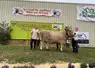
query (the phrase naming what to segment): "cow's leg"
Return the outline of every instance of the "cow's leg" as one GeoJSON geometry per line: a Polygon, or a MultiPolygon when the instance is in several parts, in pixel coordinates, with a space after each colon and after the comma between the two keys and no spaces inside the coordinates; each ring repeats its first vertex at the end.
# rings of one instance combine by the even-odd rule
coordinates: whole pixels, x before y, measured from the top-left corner
{"type": "Polygon", "coordinates": [[[60,51],[63,51],[63,45],[61,43],[60,47],[60,51]]]}
{"type": "Polygon", "coordinates": [[[46,43],[46,49],[48,50],[49,49],[48,46],[50,44],[46,43]]]}
{"type": "Polygon", "coordinates": [[[55,50],[58,50],[59,44],[60,43],[56,43],[56,44],[57,49],[55,50]]]}
{"type": "Polygon", "coordinates": [[[43,44],[42,40],[40,43],[40,50],[42,50],[43,44]]]}

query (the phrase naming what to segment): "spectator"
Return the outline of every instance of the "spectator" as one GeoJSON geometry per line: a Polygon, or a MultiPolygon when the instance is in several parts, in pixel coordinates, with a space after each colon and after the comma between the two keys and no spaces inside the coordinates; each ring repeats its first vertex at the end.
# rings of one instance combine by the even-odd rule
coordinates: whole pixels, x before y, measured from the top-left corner
{"type": "Polygon", "coordinates": [[[1,67],[3,68],[9,68],[9,66],[8,65],[4,65],[4,66],[1,67]]]}
{"type": "Polygon", "coordinates": [[[53,65],[49,68],[58,68],[54,65],[53,65]]]}

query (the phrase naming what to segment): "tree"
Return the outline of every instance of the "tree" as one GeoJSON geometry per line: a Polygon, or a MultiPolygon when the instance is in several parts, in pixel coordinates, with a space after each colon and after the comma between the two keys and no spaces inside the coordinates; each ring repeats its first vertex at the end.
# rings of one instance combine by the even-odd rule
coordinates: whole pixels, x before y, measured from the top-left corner
{"type": "Polygon", "coordinates": [[[2,21],[0,24],[0,44],[4,45],[8,44],[8,40],[11,39],[10,33],[12,29],[10,29],[9,25],[10,24],[5,22],[7,21],[2,21]]]}

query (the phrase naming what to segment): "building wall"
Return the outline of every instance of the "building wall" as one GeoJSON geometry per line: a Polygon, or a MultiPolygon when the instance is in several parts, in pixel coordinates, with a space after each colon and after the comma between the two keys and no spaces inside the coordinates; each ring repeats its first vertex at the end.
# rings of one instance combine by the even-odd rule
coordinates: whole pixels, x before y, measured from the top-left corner
{"type": "MultiPolygon", "coordinates": [[[[65,26],[69,25],[73,27],[73,28],[77,26],[80,28],[80,31],[87,32],[89,32],[90,38],[90,45],[88,46],[93,47],[95,47],[94,43],[95,45],[94,39],[95,41],[95,34],[94,36],[95,32],[95,22],[91,22],[79,21],[76,20],[76,15],[77,11],[76,6],[79,4],[73,4],[59,3],[52,3],[46,2],[48,3],[44,2],[35,2],[31,1],[31,2],[26,1],[28,2],[20,1],[2,1],[4,0],[0,1],[0,21],[4,21],[6,20],[8,22],[12,21],[10,20],[17,21],[28,21],[43,22],[51,22],[64,23],[65,26]],[[12,15],[12,8],[15,8],[13,7],[17,7],[32,8],[41,8],[56,9],[61,9],[62,11],[62,16],[60,17],[51,17],[37,16],[18,16],[12,15]]],[[[80,3],[79,5],[81,5],[80,3]]]]}

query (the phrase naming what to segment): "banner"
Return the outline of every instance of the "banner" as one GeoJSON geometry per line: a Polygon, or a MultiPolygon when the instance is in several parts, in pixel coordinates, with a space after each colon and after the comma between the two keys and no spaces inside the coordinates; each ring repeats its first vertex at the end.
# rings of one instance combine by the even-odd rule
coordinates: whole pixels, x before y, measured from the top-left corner
{"type": "Polygon", "coordinates": [[[12,13],[12,14],[17,15],[30,16],[46,16],[57,17],[61,16],[61,10],[59,9],[51,9],[37,8],[20,8],[16,7],[18,8],[13,8],[12,13]]]}
{"type": "Polygon", "coordinates": [[[95,21],[95,6],[77,6],[77,20],[92,21],[95,21]]]}
{"type": "Polygon", "coordinates": [[[89,32],[79,32],[78,35],[78,44],[81,45],[88,45],[89,43],[89,32]]]}
{"type": "Polygon", "coordinates": [[[20,21],[11,21],[10,23],[10,27],[12,30],[11,35],[11,39],[30,39],[31,30],[32,30],[34,26],[37,26],[40,31],[44,30],[48,30],[57,31],[57,30],[59,27],[61,31],[62,30],[64,29],[64,24],[62,23],[55,23],[41,22],[34,22],[20,21]]]}

